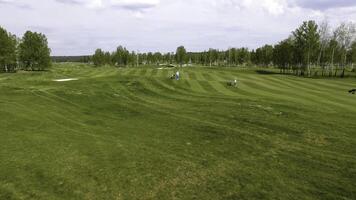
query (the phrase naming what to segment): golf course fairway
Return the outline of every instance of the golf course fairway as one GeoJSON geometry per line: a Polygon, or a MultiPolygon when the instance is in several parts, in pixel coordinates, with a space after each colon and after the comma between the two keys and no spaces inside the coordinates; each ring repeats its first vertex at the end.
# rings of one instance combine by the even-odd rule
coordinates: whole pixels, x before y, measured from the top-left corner
{"type": "Polygon", "coordinates": [[[268,73],[253,69],[194,67],[175,68],[139,67],[135,68],[95,67],[82,64],[55,64],[49,71],[0,74],[0,199],[299,199],[356,199],[356,95],[349,94],[348,90],[356,87],[356,78],[335,78],[315,79],[268,73]],[[182,78],[177,81],[168,78],[178,69],[182,78]],[[227,87],[227,82],[235,79],[239,82],[237,87],[227,87]]]}

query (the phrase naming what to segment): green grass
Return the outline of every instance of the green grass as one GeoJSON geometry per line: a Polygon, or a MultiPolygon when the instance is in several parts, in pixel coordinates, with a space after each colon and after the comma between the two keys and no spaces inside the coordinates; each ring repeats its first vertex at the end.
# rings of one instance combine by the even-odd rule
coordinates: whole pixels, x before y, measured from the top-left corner
{"type": "Polygon", "coordinates": [[[67,64],[57,65],[48,72],[21,72],[14,74],[0,74],[0,199],[299,199],[356,199],[356,95],[347,94],[347,90],[356,87],[356,79],[315,79],[269,74],[259,74],[252,70],[223,69],[198,67],[181,69],[182,78],[179,82],[167,79],[174,69],[136,68],[93,68],[85,65],[67,64]],[[226,81],[238,77],[240,84],[238,88],[226,87],[226,81]],[[60,78],[80,78],[76,81],[62,82],[51,81],[60,78]]]}

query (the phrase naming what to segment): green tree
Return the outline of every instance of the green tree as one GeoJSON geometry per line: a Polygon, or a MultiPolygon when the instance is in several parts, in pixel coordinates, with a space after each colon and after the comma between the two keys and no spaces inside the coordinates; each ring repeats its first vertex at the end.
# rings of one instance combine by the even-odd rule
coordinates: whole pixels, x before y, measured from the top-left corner
{"type": "Polygon", "coordinates": [[[159,52],[157,52],[153,54],[154,63],[158,65],[161,63],[162,59],[162,54],[159,52]]]}
{"type": "Polygon", "coordinates": [[[342,70],[341,77],[344,77],[346,65],[347,63],[347,54],[349,50],[350,52],[352,45],[352,43],[356,33],[356,28],[355,24],[351,23],[347,24],[345,23],[341,23],[339,27],[335,30],[336,39],[338,42],[342,51],[342,57],[341,62],[342,70]]]}
{"type": "Polygon", "coordinates": [[[279,44],[275,45],[273,53],[273,63],[279,67],[281,71],[281,73],[286,73],[286,70],[290,68],[290,67],[293,63],[294,57],[294,51],[293,40],[290,38],[287,39],[282,41],[279,44]]]}
{"type": "Polygon", "coordinates": [[[163,59],[166,64],[172,64],[172,54],[171,53],[167,53],[163,55],[163,59]]]}
{"type": "Polygon", "coordinates": [[[115,64],[117,64],[119,66],[125,66],[129,63],[129,59],[130,53],[126,48],[120,45],[117,49],[114,56],[115,64]]]}
{"type": "Polygon", "coordinates": [[[181,66],[185,63],[187,53],[185,47],[183,46],[181,46],[177,48],[175,58],[177,63],[181,66]]]}
{"type": "Polygon", "coordinates": [[[271,45],[264,45],[263,47],[259,48],[257,48],[255,52],[253,58],[254,56],[255,64],[266,66],[267,66],[271,65],[273,60],[273,46],[271,45]]]}
{"type": "Polygon", "coordinates": [[[317,64],[317,66],[321,66],[322,68],[322,76],[324,76],[324,72],[326,67],[327,61],[326,51],[327,47],[331,40],[330,29],[328,21],[326,21],[326,20],[322,22],[319,27],[320,43],[320,47],[318,59],[317,64]]]}
{"type": "Polygon", "coordinates": [[[304,75],[306,70],[307,70],[308,76],[312,75],[311,74],[311,63],[313,60],[317,63],[318,52],[320,44],[320,37],[318,29],[318,25],[313,21],[305,21],[300,27],[293,32],[294,39],[297,52],[296,52],[299,59],[299,62],[302,68],[301,69],[301,75],[304,75]]]}
{"type": "Polygon", "coordinates": [[[22,65],[25,70],[43,70],[47,68],[51,65],[50,50],[48,46],[47,37],[43,34],[35,32],[27,31],[24,35],[19,46],[19,59],[22,65]]]}
{"type": "Polygon", "coordinates": [[[148,52],[147,54],[146,61],[147,59],[146,64],[152,64],[154,62],[153,53],[152,52],[148,52]]]}
{"type": "Polygon", "coordinates": [[[129,55],[129,59],[128,63],[132,66],[137,66],[139,65],[138,60],[139,62],[138,53],[137,55],[135,51],[132,51],[129,55]]]}
{"type": "Polygon", "coordinates": [[[92,60],[95,66],[101,66],[105,64],[105,53],[100,49],[96,49],[95,53],[92,58],[92,60]]]}
{"type": "MultiPolygon", "coordinates": [[[[250,62],[250,53],[248,49],[246,48],[240,48],[240,50],[239,48],[237,52],[238,54],[238,58],[237,60],[239,65],[246,64],[250,62]]],[[[272,53],[269,59],[271,60],[270,63],[272,60],[272,53]]],[[[272,47],[272,51],[273,53],[273,49],[272,47]]]]}
{"type": "Polygon", "coordinates": [[[112,54],[111,56],[110,52],[104,52],[104,64],[108,65],[112,65],[113,63],[112,54]]]}
{"type": "Polygon", "coordinates": [[[354,71],[354,65],[356,62],[356,41],[354,41],[352,45],[350,54],[350,58],[352,65],[352,71],[354,71]]]}
{"type": "Polygon", "coordinates": [[[16,49],[17,43],[16,36],[9,33],[4,29],[0,26],[0,71],[10,72],[15,70],[17,62],[16,55],[16,49]]]}
{"type": "Polygon", "coordinates": [[[211,66],[217,61],[218,57],[218,51],[214,49],[210,48],[208,52],[209,66],[211,66]]]}
{"type": "Polygon", "coordinates": [[[340,63],[341,55],[342,49],[341,51],[340,44],[339,46],[337,39],[336,41],[335,32],[334,35],[332,39],[331,39],[327,48],[326,51],[328,62],[330,63],[328,69],[329,76],[332,76],[333,73],[337,74],[337,67],[335,67],[335,63],[340,63]]]}

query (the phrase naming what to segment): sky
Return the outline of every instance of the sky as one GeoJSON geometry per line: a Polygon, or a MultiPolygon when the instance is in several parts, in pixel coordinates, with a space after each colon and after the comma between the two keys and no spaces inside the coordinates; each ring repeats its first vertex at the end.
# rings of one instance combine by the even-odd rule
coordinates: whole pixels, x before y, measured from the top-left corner
{"type": "Polygon", "coordinates": [[[265,44],[274,44],[286,38],[305,20],[314,20],[319,23],[326,19],[333,27],[342,22],[356,22],[356,0],[0,0],[0,25],[8,31],[20,37],[28,30],[44,33],[47,37],[53,55],[89,55],[94,53],[95,49],[100,48],[106,51],[113,51],[121,44],[131,51],[146,52],[150,51],[173,52],[179,45],[184,45],[188,51],[202,51],[210,48],[225,49],[232,47],[246,47],[254,49],[265,44]]]}

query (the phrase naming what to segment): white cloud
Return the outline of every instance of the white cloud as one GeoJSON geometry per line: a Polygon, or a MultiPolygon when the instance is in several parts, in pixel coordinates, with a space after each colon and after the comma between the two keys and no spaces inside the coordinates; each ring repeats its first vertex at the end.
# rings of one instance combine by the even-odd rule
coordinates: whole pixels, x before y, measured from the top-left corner
{"type": "Polygon", "coordinates": [[[87,4],[89,8],[103,8],[104,6],[102,1],[100,0],[92,0],[87,4]]]}
{"type": "Polygon", "coordinates": [[[354,0],[288,0],[289,4],[300,7],[309,9],[318,10],[324,10],[340,8],[355,7],[356,7],[356,1],[354,0]]]}
{"type": "Polygon", "coordinates": [[[221,6],[227,9],[231,9],[244,10],[256,11],[263,12],[267,12],[268,14],[277,15],[283,14],[287,6],[288,6],[286,0],[258,0],[260,1],[252,0],[213,0],[213,5],[217,7],[221,6]]]}
{"type": "Polygon", "coordinates": [[[106,50],[114,50],[117,45],[125,45],[129,50],[152,51],[174,51],[178,45],[185,45],[189,51],[205,50],[210,47],[222,49],[230,47],[244,47],[255,48],[264,44],[273,44],[285,38],[298,26],[305,20],[314,20],[318,22],[327,17],[333,26],[343,21],[356,20],[356,8],[351,6],[345,7],[347,0],[342,0],[344,4],[328,4],[327,6],[335,9],[322,9],[327,5],[321,5],[322,0],[318,0],[319,4],[305,4],[306,0],[159,0],[50,0],[46,1],[34,0],[0,0],[0,25],[20,37],[27,30],[32,30],[42,32],[47,35],[50,46],[54,55],[69,55],[92,54],[96,48],[102,48],[106,50]]]}
{"type": "Polygon", "coordinates": [[[56,0],[57,2],[75,5],[84,5],[88,7],[89,8],[99,9],[108,8],[117,8],[133,10],[139,10],[137,11],[143,10],[157,6],[159,4],[159,0],[56,0]]]}
{"type": "Polygon", "coordinates": [[[119,7],[130,9],[134,10],[139,9],[151,8],[156,6],[159,4],[159,0],[110,0],[110,6],[119,7]]]}
{"type": "Polygon", "coordinates": [[[270,13],[276,15],[283,14],[285,10],[287,5],[285,1],[281,0],[265,0],[262,2],[262,6],[270,13]]]}
{"type": "MultiPolygon", "coordinates": [[[[23,9],[31,9],[33,8],[26,3],[28,2],[21,0],[0,0],[0,5],[8,5],[23,9]]],[[[0,8],[1,10],[1,6],[0,8]]]]}

